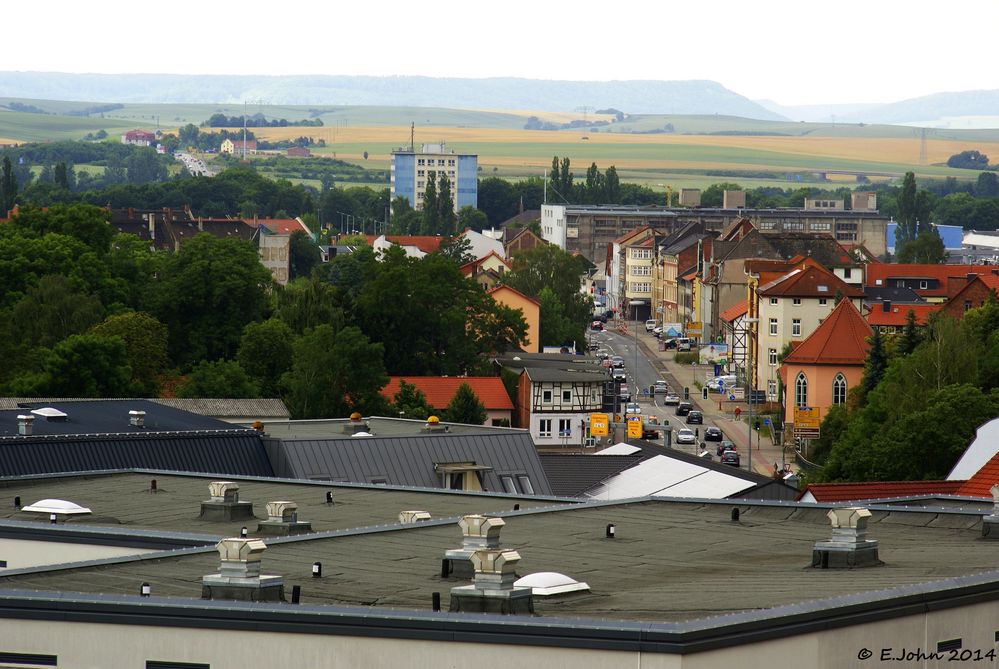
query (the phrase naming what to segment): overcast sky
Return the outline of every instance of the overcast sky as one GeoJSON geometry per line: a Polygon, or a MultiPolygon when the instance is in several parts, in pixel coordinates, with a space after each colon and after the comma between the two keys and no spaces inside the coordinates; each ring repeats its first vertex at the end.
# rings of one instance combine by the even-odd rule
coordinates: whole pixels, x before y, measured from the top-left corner
{"type": "Polygon", "coordinates": [[[407,75],[588,80],[639,79],[677,80],[710,79],[752,99],[770,99],[784,105],[894,101],[944,91],[999,88],[999,68],[991,62],[992,36],[999,25],[999,3],[995,0],[950,0],[946,2],[917,2],[898,0],[762,0],[755,2],[720,0],[629,0],[625,2],[552,2],[544,0],[468,0],[307,2],[180,0],[143,5],[107,0],[71,3],[5,2],[2,70],[119,73],[407,75]]]}

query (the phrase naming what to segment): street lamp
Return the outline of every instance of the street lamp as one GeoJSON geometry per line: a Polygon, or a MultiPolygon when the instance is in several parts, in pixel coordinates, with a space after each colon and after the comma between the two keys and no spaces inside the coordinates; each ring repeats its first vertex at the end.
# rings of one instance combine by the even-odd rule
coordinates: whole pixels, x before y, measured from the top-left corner
{"type": "Polygon", "coordinates": [[[632,300],[628,303],[633,307],[633,318],[635,326],[634,328],[635,334],[635,350],[634,381],[636,393],[638,389],[638,347],[639,349],[638,334],[637,307],[644,304],[644,301],[640,300],[632,300]]]}
{"type": "Polygon", "coordinates": [[[747,468],[749,472],[752,472],[752,444],[753,422],[752,409],[753,405],[754,383],[753,349],[754,349],[752,333],[754,329],[749,326],[759,322],[759,318],[743,318],[743,324],[745,339],[745,343],[747,350],[747,391],[748,395],[747,399],[748,409],[748,441],[747,468]]]}

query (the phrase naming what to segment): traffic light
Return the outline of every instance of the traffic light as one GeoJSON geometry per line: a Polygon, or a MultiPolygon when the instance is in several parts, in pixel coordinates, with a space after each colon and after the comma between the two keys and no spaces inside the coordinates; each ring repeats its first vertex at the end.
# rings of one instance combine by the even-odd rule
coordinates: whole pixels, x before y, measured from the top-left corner
{"type": "Polygon", "coordinates": [[[709,391],[707,387],[708,386],[706,386],[702,388],[702,399],[707,400],[709,391]]]}
{"type": "Polygon", "coordinates": [[[683,399],[685,400],[689,400],[689,387],[684,387],[683,390],[683,399]]]}

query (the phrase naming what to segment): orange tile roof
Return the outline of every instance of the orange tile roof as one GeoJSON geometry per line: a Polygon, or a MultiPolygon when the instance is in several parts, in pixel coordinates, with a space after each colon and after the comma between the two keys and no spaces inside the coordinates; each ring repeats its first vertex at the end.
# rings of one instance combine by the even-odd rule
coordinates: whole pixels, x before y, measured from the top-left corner
{"type": "Polygon", "coordinates": [[[296,219],[259,219],[258,224],[265,227],[272,232],[276,234],[290,234],[297,231],[301,231],[308,234],[308,230],[301,222],[296,219]]]}
{"type": "Polygon", "coordinates": [[[810,491],[817,502],[824,503],[857,500],[937,495],[966,495],[960,491],[965,481],[909,481],[838,483],[827,483],[809,484],[798,497],[799,500],[810,491]]]}
{"type": "Polygon", "coordinates": [[[423,376],[407,376],[403,377],[390,377],[389,383],[379,392],[391,402],[399,389],[402,381],[414,386],[424,394],[429,404],[438,411],[446,408],[462,384],[468,384],[487,410],[513,410],[513,404],[500,377],[445,377],[423,376]]]}
{"type": "Polygon", "coordinates": [[[912,304],[892,305],[889,312],[884,311],[881,304],[875,303],[866,315],[867,322],[872,326],[902,326],[906,324],[908,312],[912,310],[915,314],[917,324],[923,325],[927,323],[929,314],[939,311],[944,305],[940,303],[936,304],[912,304]]]}
{"type": "Polygon", "coordinates": [[[760,287],[758,294],[765,297],[832,297],[839,291],[844,297],[855,298],[864,296],[863,290],[858,287],[846,283],[830,271],[821,266],[806,264],[791,272],[760,287]],[[825,290],[820,289],[824,286],[825,290]]]}
{"type": "Polygon", "coordinates": [[[624,243],[628,240],[637,235],[643,232],[651,229],[650,226],[644,226],[630,232],[626,232],[613,241],[613,243],[624,243]]]}
{"type": "Polygon", "coordinates": [[[740,316],[745,315],[748,311],[748,300],[744,300],[721,313],[719,317],[721,321],[728,322],[732,322],[740,316]]]}
{"type": "Polygon", "coordinates": [[[947,286],[949,278],[958,278],[965,280],[968,274],[986,275],[991,273],[992,267],[981,265],[950,265],[928,264],[899,264],[881,263],[868,265],[865,278],[865,285],[875,287],[888,285],[888,280],[894,278],[917,278],[936,279],[939,283],[939,287],[934,289],[914,289],[918,294],[926,296],[948,296],[947,286]]]}
{"type": "Polygon", "coordinates": [[[813,333],[809,336],[785,358],[784,364],[863,364],[870,346],[865,339],[873,334],[873,330],[850,300],[843,299],[813,333]]]}
{"type": "Polygon", "coordinates": [[[969,479],[963,482],[958,494],[968,496],[991,498],[991,489],[992,485],[999,483],[999,453],[997,453],[969,479]]]}

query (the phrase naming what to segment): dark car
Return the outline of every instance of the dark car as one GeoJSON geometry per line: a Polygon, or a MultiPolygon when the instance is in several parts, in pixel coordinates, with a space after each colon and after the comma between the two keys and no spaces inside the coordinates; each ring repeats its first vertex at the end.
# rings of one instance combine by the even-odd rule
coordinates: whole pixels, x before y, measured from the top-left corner
{"type": "Polygon", "coordinates": [[[716,455],[720,457],[727,452],[732,452],[736,451],[736,447],[733,442],[727,440],[723,440],[718,446],[716,451],[716,455]]]}
{"type": "Polygon", "coordinates": [[[646,427],[642,431],[642,438],[646,440],[658,440],[660,437],[660,433],[658,430],[646,427]]]}
{"type": "Polygon", "coordinates": [[[689,402],[685,402],[681,401],[676,405],[675,415],[684,416],[688,415],[693,409],[693,405],[689,402]]]}
{"type": "Polygon", "coordinates": [[[704,435],[704,441],[722,441],[723,437],[722,431],[719,428],[712,426],[705,428],[704,435]]]}
{"type": "Polygon", "coordinates": [[[700,411],[694,410],[689,410],[686,415],[686,424],[703,424],[703,415],[700,411]]]}
{"type": "Polygon", "coordinates": [[[738,452],[734,451],[727,451],[721,455],[720,460],[721,464],[727,464],[732,466],[739,467],[740,465],[740,457],[738,452]]]}

